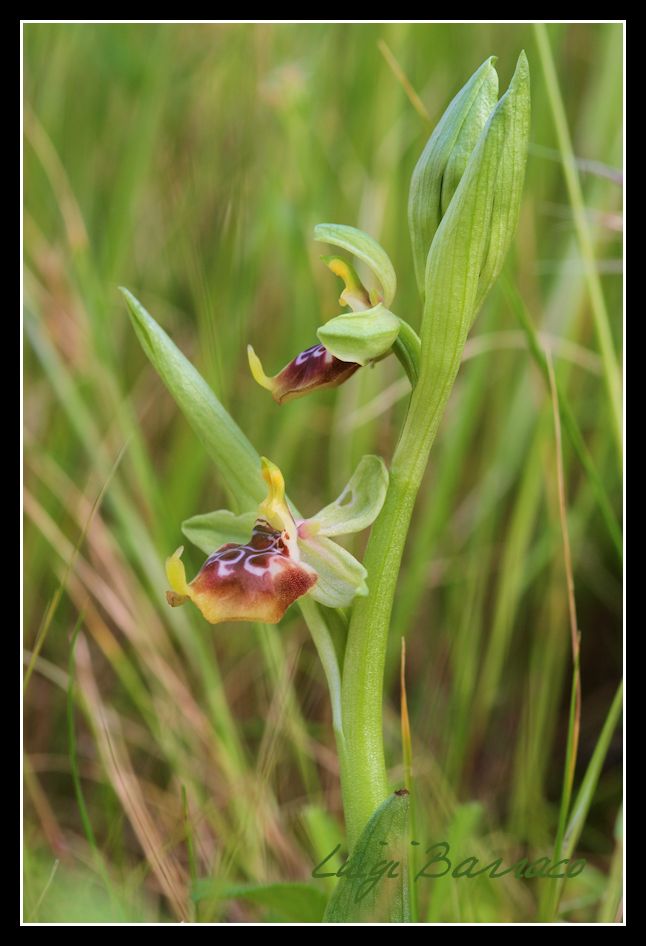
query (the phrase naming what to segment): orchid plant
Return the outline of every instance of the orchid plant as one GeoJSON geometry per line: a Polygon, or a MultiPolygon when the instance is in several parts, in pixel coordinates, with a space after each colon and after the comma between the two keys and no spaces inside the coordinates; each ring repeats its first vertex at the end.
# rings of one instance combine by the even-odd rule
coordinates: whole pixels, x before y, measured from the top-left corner
{"type": "Polygon", "coordinates": [[[315,515],[304,519],[286,496],[283,477],[277,465],[259,455],[194,367],[130,292],[123,289],[134,329],[146,353],[211,456],[228,491],[233,508],[195,516],[181,524],[184,536],[208,556],[198,574],[188,583],[179,548],[166,562],[168,604],[174,607],[191,601],[211,625],[230,620],[278,623],[291,605],[299,606],[317,647],[330,691],[349,850],[355,850],[390,796],[382,732],[383,674],[391,610],[414,503],[438,428],[461,362],[463,349],[476,315],[501,270],[516,227],[521,199],[529,133],[529,69],[522,52],[508,90],[499,100],[494,56],[485,61],[451,102],[423,150],[411,180],[408,215],[416,277],[423,308],[419,332],[392,310],[397,288],[396,272],[385,250],[370,235],[350,226],[322,224],[315,228],[315,239],[344,251],[367,268],[378,285],[364,286],[351,260],[337,255],[322,257],[327,267],[345,283],[338,302],[344,310],[318,329],[318,341],[272,377],[266,375],[256,351],[248,346],[251,375],[280,404],[344,383],[363,367],[395,354],[412,384],[408,412],[388,469],[380,457],[365,456],[339,497],[315,515]],[[333,538],[372,527],[363,562],[359,562],[333,538]],[[346,649],[340,662],[330,634],[331,608],[347,626],[346,649]]]}

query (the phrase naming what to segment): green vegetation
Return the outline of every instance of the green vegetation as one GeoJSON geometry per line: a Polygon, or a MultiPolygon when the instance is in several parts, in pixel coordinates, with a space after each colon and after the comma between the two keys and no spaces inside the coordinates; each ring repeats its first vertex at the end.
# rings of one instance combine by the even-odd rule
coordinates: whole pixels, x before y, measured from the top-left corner
{"type": "MultiPolygon", "coordinates": [[[[419,155],[450,100],[491,53],[505,91],[522,48],[528,53],[532,86],[530,145],[520,223],[505,264],[474,325],[416,499],[384,653],[384,739],[389,787],[409,786],[419,869],[431,844],[448,842],[453,863],[586,858],[586,867],[572,880],[443,877],[393,891],[422,922],[615,921],[621,914],[621,728],[622,618],[620,392],[619,355],[622,348],[622,28],[618,25],[277,25],[165,26],[25,25],[24,373],[25,501],[24,562],[25,732],[24,919],[28,921],[233,922],[338,918],[341,900],[335,878],[311,879],[312,869],[341,843],[328,871],[339,870],[347,853],[333,721],[324,671],[299,608],[290,608],[280,625],[206,624],[195,608],[168,609],[163,561],[183,542],[181,522],[250,493],[244,450],[229,461],[240,488],[228,490],[212,464],[221,446],[215,431],[207,453],[142,353],[117,286],[128,286],[196,367],[257,450],[280,464],[296,507],[312,514],[338,494],[366,453],[392,460],[411,385],[395,357],[360,370],[342,386],[279,406],[250,378],[247,343],[273,372],[317,340],[317,330],[338,311],[338,282],[319,257],[329,248],[313,240],[313,226],[326,219],[362,228],[384,246],[398,273],[394,312],[423,335],[422,308],[408,230],[408,186],[419,155]],[[410,745],[400,703],[400,655],[403,636],[410,745]]],[[[348,630],[343,614],[327,610],[335,651],[342,654],[348,630]]],[[[361,532],[342,541],[369,568],[376,555],[361,532]]],[[[204,558],[187,546],[187,572],[195,574],[204,558]]]]}

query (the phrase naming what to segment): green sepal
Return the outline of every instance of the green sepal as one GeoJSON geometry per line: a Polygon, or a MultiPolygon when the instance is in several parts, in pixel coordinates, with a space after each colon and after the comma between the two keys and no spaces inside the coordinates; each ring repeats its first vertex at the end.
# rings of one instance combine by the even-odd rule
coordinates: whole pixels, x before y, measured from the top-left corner
{"type": "Polygon", "coordinates": [[[199,549],[208,555],[228,543],[242,544],[248,541],[253,529],[257,516],[257,512],[248,512],[236,515],[228,510],[219,510],[194,516],[184,521],[181,526],[184,536],[199,549]]]}
{"type": "Polygon", "coordinates": [[[341,247],[351,253],[366,264],[379,281],[382,291],[382,302],[388,307],[394,299],[397,284],[396,275],[392,262],[385,251],[376,240],[364,232],[356,228],[344,225],[330,224],[318,224],[314,230],[314,238],[318,241],[341,247]]]}
{"type": "Polygon", "coordinates": [[[339,544],[324,536],[316,536],[304,538],[299,537],[298,544],[301,560],[314,569],[318,576],[318,580],[308,593],[315,600],[331,608],[341,608],[348,607],[357,595],[365,596],[369,593],[366,582],[367,572],[363,565],[339,544]]]}
{"type": "Polygon", "coordinates": [[[370,526],[380,513],[388,489],[389,475],[385,464],[380,457],[373,455],[366,455],[360,461],[354,473],[336,500],[325,507],[314,516],[305,521],[304,528],[311,528],[313,534],[323,536],[332,536],[356,533],[370,526]]]}
{"type": "Polygon", "coordinates": [[[389,353],[400,331],[400,319],[380,303],[372,308],[360,311],[343,313],[330,320],[318,329],[317,334],[322,344],[338,359],[345,362],[353,362],[365,366],[389,353]]]}
{"type": "Polygon", "coordinates": [[[425,290],[424,280],[427,257],[435,234],[466,167],[470,153],[475,145],[497,98],[498,78],[493,65],[497,58],[492,56],[484,62],[450,103],[425,146],[412,175],[408,206],[409,226],[416,277],[420,294],[423,299],[425,290]]]}

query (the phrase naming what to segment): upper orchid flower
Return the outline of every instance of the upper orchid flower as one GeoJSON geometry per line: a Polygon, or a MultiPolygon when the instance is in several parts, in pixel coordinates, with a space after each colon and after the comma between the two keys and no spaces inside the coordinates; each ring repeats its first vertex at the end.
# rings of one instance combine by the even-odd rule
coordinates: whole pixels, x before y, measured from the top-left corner
{"type": "Polygon", "coordinates": [[[184,534],[209,555],[196,577],[189,584],[181,559],[182,547],[166,561],[166,574],[172,590],[166,592],[170,606],[182,605],[189,599],[198,607],[206,620],[213,624],[225,621],[257,621],[275,625],[295,600],[308,593],[318,601],[332,607],[348,606],[356,595],[367,595],[366,570],[353,556],[329,537],[358,531],[370,525],[381,509],[387,488],[388,474],[382,461],[373,455],[363,458],[353,476],[337,500],[308,520],[295,518],[286,501],[283,476],[277,466],[262,457],[262,473],[268,488],[268,496],[255,511],[237,516],[224,510],[189,519],[183,525],[184,534]]]}
{"type": "MultiPolygon", "coordinates": [[[[326,322],[317,332],[320,342],[302,352],[273,377],[267,376],[252,346],[248,345],[248,355],[251,372],[256,381],[271,392],[277,403],[281,404],[317,389],[335,387],[343,383],[360,367],[379,360],[389,354],[401,328],[400,319],[386,308],[394,292],[394,284],[391,291],[388,271],[384,280],[386,289],[367,291],[351,264],[337,256],[328,256],[322,258],[332,271],[344,281],[345,287],[340,296],[339,303],[352,309],[326,322]]],[[[358,234],[363,243],[367,240],[373,256],[360,255],[375,269],[373,257],[381,253],[387,259],[384,251],[364,234],[351,228],[335,228],[343,233],[358,234]]],[[[330,238],[326,231],[323,238],[348,248],[357,249],[345,240],[330,238]]],[[[379,274],[383,277],[385,267],[383,259],[379,257],[379,274]]]]}
{"type": "Polygon", "coordinates": [[[303,351],[274,377],[268,377],[264,372],[260,360],[250,344],[248,348],[248,358],[253,377],[263,387],[270,391],[279,405],[292,399],[303,396],[315,389],[337,387],[350,377],[361,366],[357,363],[345,362],[336,357],[320,343],[303,351]]]}

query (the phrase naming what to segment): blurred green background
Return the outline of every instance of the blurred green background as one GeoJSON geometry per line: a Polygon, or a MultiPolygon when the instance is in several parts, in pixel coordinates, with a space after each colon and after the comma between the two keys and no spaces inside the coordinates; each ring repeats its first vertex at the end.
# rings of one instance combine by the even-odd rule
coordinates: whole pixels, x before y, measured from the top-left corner
{"type": "MultiPolygon", "coordinates": [[[[270,374],[315,341],[316,326],[338,311],[338,283],[322,263],[311,229],[323,220],[360,226],[384,244],[399,274],[395,311],[417,326],[419,314],[405,209],[410,175],[429,134],[454,94],[488,55],[496,54],[502,93],[523,47],[529,56],[532,84],[531,143],[521,224],[503,275],[477,320],[419,498],[396,600],[387,673],[386,742],[393,784],[402,784],[398,681],[400,637],[407,636],[407,680],[421,841],[450,839],[455,849],[484,859],[549,855],[554,843],[566,745],[571,665],[570,631],[557,490],[557,458],[550,392],[532,359],[509,287],[515,286],[546,348],[617,517],[621,516],[621,478],[586,281],[545,84],[531,24],[123,25],[28,24],[24,28],[24,416],[25,468],[24,599],[25,691],[24,917],[26,921],[124,920],[141,921],[286,919],[289,913],[231,886],[308,879],[313,865],[343,839],[342,811],[325,681],[306,628],[293,608],[279,627],[207,626],[195,610],[166,607],[163,561],[182,541],[180,522],[191,515],[228,505],[207,458],[136,343],[117,285],[129,287],[198,367],[259,451],[279,463],[298,508],[309,515],[336,496],[364,452],[378,452],[389,461],[405,408],[407,385],[395,358],[359,372],[343,387],[277,407],[249,376],[245,346],[251,341],[270,374]],[[399,71],[419,96],[428,118],[412,105],[399,71]],[[195,880],[210,877],[208,895],[196,902],[195,880]]],[[[586,216],[616,349],[622,345],[622,25],[566,24],[548,27],[583,190],[586,216]]],[[[578,785],[598,738],[623,668],[621,560],[581,464],[564,435],[563,458],[581,647],[582,705],[578,785]]],[[[572,922],[616,919],[621,895],[621,732],[611,742],[577,850],[587,868],[564,888],[560,917],[572,922]]],[[[544,881],[436,881],[420,890],[421,919],[512,922],[537,919],[544,881]]],[[[186,549],[189,575],[201,565],[200,553],[186,549]]]]}

